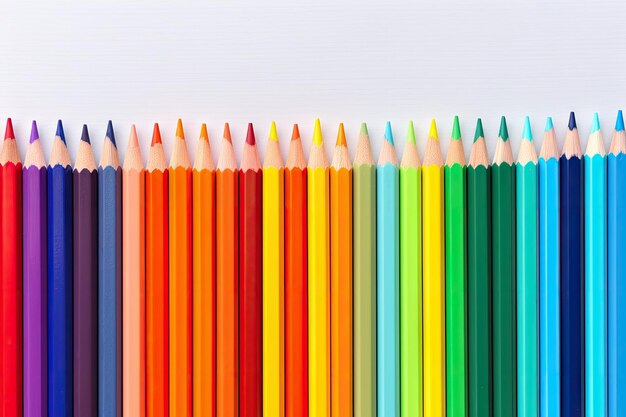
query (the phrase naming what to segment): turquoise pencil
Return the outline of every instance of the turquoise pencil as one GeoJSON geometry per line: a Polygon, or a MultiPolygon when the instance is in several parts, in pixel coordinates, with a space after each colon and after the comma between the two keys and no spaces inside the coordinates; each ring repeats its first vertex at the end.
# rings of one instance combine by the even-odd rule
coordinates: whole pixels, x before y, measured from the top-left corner
{"type": "Polygon", "coordinates": [[[539,310],[538,301],[538,190],[537,155],[533,142],[529,117],[526,117],[516,167],[516,186],[517,268],[517,374],[518,382],[517,387],[518,395],[517,408],[519,417],[537,417],[539,409],[538,402],[539,386],[538,382],[539,370],[538,344],[539,328],[538,314],[539,310]]]}
{"type": "Polygon", "coordinates": [[[597,112],[595,113],[586,152],[584,157],[585,167],[584,171],[585,181],[585,337],[585,405],[587,417],[603,417],[607,415],[607,263],[607,175],[606,155],[597,112]]]}
{"type": "Polygon", "coordinates": [[[391,125],[387,122],[385,134],[379,158],[377,170],[377,354],[377,404],[378,416],[393,417],[398,417],[400,413],[400,395],[399,300],[399,178],[398,161],[394,146],[391,125]]]}
{"type": "Polygon", "coordinates": [[[552,120],[549,116],[547,120],[538,164],[539,192],[539,277],[540,288],[539,293],[540,304],[539,308],[540,322],[539,326],[540,332],[539,338],[540,360],[540,416],[545,417],[560,416],[560,288],[559,279],[560,275],[559,258],[560,251],[559,230],[559,152],[552,120]]]}

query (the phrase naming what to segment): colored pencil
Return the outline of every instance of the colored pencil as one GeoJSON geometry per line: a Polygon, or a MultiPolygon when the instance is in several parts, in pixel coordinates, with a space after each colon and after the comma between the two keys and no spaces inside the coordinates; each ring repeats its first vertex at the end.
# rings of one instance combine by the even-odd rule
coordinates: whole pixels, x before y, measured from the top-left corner
{"type": "Polygon", "coordinates": [[[400,277],[399,264],[400,251],[399,220],[399,175],[398,162],[394,146],[391,124],[387,122],[377,169],[377,408],[379,416],[400,416],[400,317],[399,296],[400,277]]]}
{"type": "Polygon", "coordinates": [[[122,273],[122,175],[112,123],[109,121],[102,151],[98,172],[98,188],[99,228],[98,232],[99,250],[98,299],[98,390],[99,394],[98,403],[99,417],[109,417],[120,416],[122,411],[122,301],[121,297],[122,273]]]}
{"type": "Polygon", "coordinates": [[[71,162],[61,121],[59,121],[53,144],[48,171],[48,271],[48,409],[48,416],[73,416],[73,367],[72,358],[73,338],[72,334],[73,292],[72,280],[73,270],[73,183],[71,162]]]}
{"type": "Polygon", "coordinates": [[[145,417],[145,172],[140,150],[135,126],[132,125],[122,171],[122,180],[123,258],[123,286],[122,290],[123,304],[122,308],[123,314],[123,397],[123,414],[138,417],[145,417]]]}
{"type": "Polygon", "coordinates": [[[539,309],[540,314],[539,331],[540,367],[539,371],[540,379],[540,415],[543,417],[560,416],[560,336],[559,301],[560,297],[559,278],[559,166],[558,146],[551,117],[548,117],[546,125],[538,165],[539,193],[539,282],[540,286],[539,295],[540,302],[539,309]]]}
{"type": "Polygon", "coordinates": [[[492,292],[493,302],[493,408],[495,417],[514,416],[517,410],[516,367],[516,284],[515,205],[515,167],[505,118],[502,116],[498,140],[491,170],[492,182],[492,201],[493,283],[492,292]]]}
{"type": "MultiPolygon", "coordinates": [[[[422,290],[422,186],[421,169],[416,144],[413,122],[410,121],[403,155],[400,166],[400,327],[401,356],[400,358],[401,416],[406,417],[423,415],[423,383],[422,290]]],[[[375,313],[375,305],[370,307],[375,313]]]]}
{"type": "Polygon", "coordinates": [[[5,138],[0,155],[0,193],[2,204],[0,208],[0,393],[0,414],[9,417],[22,415],[23,398],[22,341],[22,230],[22,166],[19,156],[11,119],[7,119],[5,138]]]}
{"type": "Polygon", "coordinates": [[[468,239],[467,244],[468,266],[467,284],[468,322],[468,397],[470,417],[491,417],[493,413],[492,401],[493,397],[492,356],[492,314],[491,292],[492,286],[491,249],[491,172],[488,153],[484,137],[482,121],[478,118],[467,171],[467,229],[468,239]]]}
{"type": "Polygon", "coordinates": [[[538,290],[539,278],[538,203],[538,189],[537,156],[532,137],[530,119],[526,116],[516,167],[516,243],[517,265],[516,269],[517,281],[517,395],[517,417],[538,417],[539,413],[539,339],[539,294],[538,290]]]}
{"type": "Polygon", "coordinates": [[[284,293],[285,289],[284,214],[284,167],[280,152],[275,122],[272,121],[263,167],[263,285],[263,415],[281,417],[285,417],[285,341],[284,330],[285,318],[284,314],[285,304],[284,293]]]}
{"type": "Polygon", "coordinates": [[[376,391],[376,270],[376,165],[372,153],[366,124],[362,123],[359,136],[353,170],[353,263],[354,307],[353,311],[354,329],[354,415],[366,417],[375,417],[377,409],[376,391]]]}
{"type": "Polygon", "coordinates": [[[239,335],[239,381],[240,417],[249,417],[262,415],[262,288],[262,170],[257,151],[255,136],[252,123],[249,123],[239,174],[239,335]]]}
{"type": "Polygon", "coordinates": [[[216,286],[217,304],[217,377],[217,416],[239,416],[239,376],[238,301],[239,288],[238,255],[238,170],[236,165],[229,126],[225,124],[221,148],[216,171],[216,239],[217,281],[216,286]]]}
{"type": "Polygon", "coordinates": [[[45,160],[36,122],[32,121],[30,140],[23,166],[23,251],[26,255],[23,260],[23,367],[23,413],[25,417],[47,416],[47,165],[45,160]]]}
{"type": "Polygon", "coordinates": [[[168,277],[169,265],[168,233],[169,207],[169,175],[160,132],[159,125],[155,122],[146,171],[146,287],[146,413],[148,417],[167,417],[169,413],[169,283],[168,277]]]}
{"type": "Polygon", "coordinates": [[[622,279],[626,274],[626,259],[622,255],[622,248],[626,247],[626,217],[622,216],[622,211],[626,204],[626,136],[622,111],[618,113],[613,136],[607,160],[608,164],[608,280],[608,353],[608,417],[617,417],[626,406],[626,332],[626,307],[621,303],[626,295],[626,282],[622,279]]]}
{"type": "Polygon", "coordinates": [[[561,247],[560,262],[560,338],[561,342],[560,377],[560,402],[562,416],[583,417],[585,408],[584,367],[585,356],[584,349],[584,192],[582,153],[574,113],[571,112],[567,132],[559,165],[560,171],[560,243],[561,247]]]}
{"type": "Polygon", "coordinates": [[[586,152],[584,157],[585,189],[585,341],[585,400],[587,417],[599,417],[607,415],[607,279],[607,177],[606,154],[597,113],[595,113],[586,152]]]}
{"type": "Polygon", "coordinates": [[[424,416],[432,417],[446,414],[446,362],[445,259],[445,219],[444,196],[444,176],[443,161],[435,122],[433,118],[431,122],[422,171],[422,190],[424,202],[422,210],[423,234],[423,329],[424,392],[424,416]]]}
{"type": "Polygon", "coordinates": [[[95,416],[98,412],[98,172],[91,145],[87,126],[83,125],[81,137],[78,147],[77,156],[73,174],[73,271],[73,333],[73,353],[74,411],[75,415],[95,416]]]}
{"type": "Polygon", "coordinates": [[[315,122],[312,146],[309,157],[307,178],[308,182],[308,279],[309,379],[309,417],[315,417],[331,416],[330,333],[330,261],[329,168],[325,153],[319,118],[315,122]]]}
{"type": "Polygon", "coordinates": [[[467,321],[466,323],[467,297],[467,215],[466,211],[467,197],[466,174],[466,163],[460,129],[458,116],[455,117],[444,170],[445,180],[445,267],[446,284],[445,288],[446,324],[446,351],[447,413],[448,417],[461,416],[467,416],[468,408],[467,321]]]}
{"type": "Polygon", "coordinates": [[[353,415],[353,368],[352,364],[353,352],[353,329],[352,316],[353,306],[352,235],[353,229],[352,220],[352,165],[350,161],[343,123],[340,123],[333,159],[330,170],[330,214],[331,280],[330,292],[331,300],[331,415],[353,415]]]}
{"type": "Polygon", "coordinates": [[[206,124],[202,124],[192,175],[193,190],[192,194],[193,202],[193,314],[193,409],[195,417],[215,417],[216,411],[216,306],[215,209],[215,169],[206,124]]]}
{"type": "Polygon", "coordinates": [[[179,118],[169,168],[169,276],[172,278],[169,283],[169,364],[170,368],[169,403],[170,415],[180,417],[192,416],[192,304],[191,296],[192,276],[192,195],[192,186],[191,165],[187,151],[182,122],[179,118]]]}
{"type": "Polygon", "coordinates": [[[285,170],[285,334],[285,411],[286,417],[306,416],[308,412],[308,330],[307,273],[308,269],[307,260],[307,168],[298,127],[294,124],[285,170]]]}

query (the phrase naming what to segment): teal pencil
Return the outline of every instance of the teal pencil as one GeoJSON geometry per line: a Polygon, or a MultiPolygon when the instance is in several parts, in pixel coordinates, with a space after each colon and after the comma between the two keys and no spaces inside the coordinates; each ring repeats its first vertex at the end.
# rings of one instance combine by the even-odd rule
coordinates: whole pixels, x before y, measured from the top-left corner
{"type": "Polygon", "coordinates": [[[517,266],[517,367],[518,417],[537,417],[539,410],[538,397],[539,389],[538,380],[539,376],[538,341],[539,324],[538,317],[539,308],[538,301],[539,262],[538,257],[538,186],[537,155],[533,142],[529,117],[526,116],[516,168],[516,188],[517,266]]]}

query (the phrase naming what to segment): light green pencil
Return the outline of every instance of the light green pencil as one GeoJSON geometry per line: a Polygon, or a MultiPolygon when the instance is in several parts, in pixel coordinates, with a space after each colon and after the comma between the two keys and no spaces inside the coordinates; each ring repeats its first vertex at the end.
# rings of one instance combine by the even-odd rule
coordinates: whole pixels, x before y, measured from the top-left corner
{"type": "Polygon", "coordinates": [[[366,124],[362,123],[353,169],[353,240],[354,244],[353,255],[353,281],[354,303],[353,307],[354,333],[354,364],[354,416],[376,417],[376,257],[376,164],[372,154],[366,124]]]}
{"type": "Polygon", "coordinates": [[[422,211],[422,197],[421,172],[414,131],[413,123],[411,120],[408,130],[406,143],[401,163],[400,174],[400,294],[401,386],[401,417],[421,417],[423,413],[423,404],[422,383],[423,379],[422,364],[422,211]]]}

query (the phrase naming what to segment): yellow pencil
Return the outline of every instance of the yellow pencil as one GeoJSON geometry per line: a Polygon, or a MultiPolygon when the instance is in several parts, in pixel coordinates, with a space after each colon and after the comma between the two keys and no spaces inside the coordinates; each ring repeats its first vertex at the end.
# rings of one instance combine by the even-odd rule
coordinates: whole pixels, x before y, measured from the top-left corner
{"type": "Polygon", "coordinates": [[[315,123],[312,146],[308,166],[308,274],[309,350],[309,417],[325,417],[330,416],[330,262],[329,167],[325,153],[319,119],[315,123]]]}
{"type": "Polygon", "coordinates": [[[424,417],[444,416],[446,412],[445,335],[445,286],[444,195],[444,177],[443,162],[435,121],[432,119],[429,133],[422,171],[423,193],[423,346],[424,364],[424,417]]]}
{"type": "Polygon", "coordinates": [[[275,122],[272,122],[263,167],[263,319],[263,416],[284,417],[284,383],[285,379],[284,374],[284,167],[280,152],[275,122]]]}

